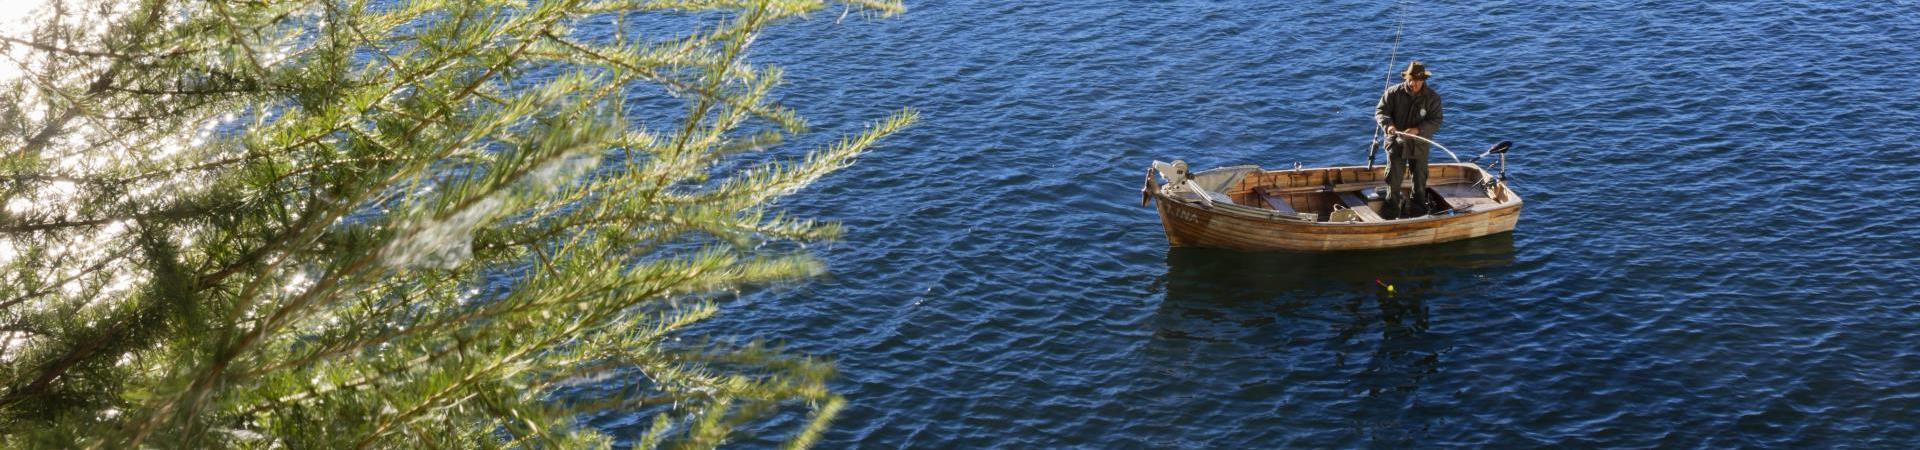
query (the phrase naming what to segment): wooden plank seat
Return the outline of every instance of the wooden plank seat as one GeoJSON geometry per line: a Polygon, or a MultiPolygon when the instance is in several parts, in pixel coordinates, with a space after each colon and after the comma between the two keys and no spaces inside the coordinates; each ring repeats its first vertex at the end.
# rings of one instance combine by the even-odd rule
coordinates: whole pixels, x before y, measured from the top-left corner
{"type": "Polygon", "coordinates": [[[1457,211],[1463,212],[1478,208],[1482,205],[1492,205],[1498,202],[1493,199],[1489,198],[1484,188],[1469,183],[1429,186],[1429,194],[1433,196],[1443,204],[1457,211]]]}
{"type": "Polygon", "coordinates": [[[1339,192],[1335,194],[1343,206],[1354,211],[1359,218],[1361,222],[1381,222],[1386,220],[1375,212],[1357,192],[1353,191],[1339,192]]]}
{"type": "Polygon", "coordinates": [[[1266,187],[1256,187],[1254,190],[1255,194],[1274,210],[1287,215],[1297,215],[1297,211],[1283,198],[1273,195],[1266,187]]]}

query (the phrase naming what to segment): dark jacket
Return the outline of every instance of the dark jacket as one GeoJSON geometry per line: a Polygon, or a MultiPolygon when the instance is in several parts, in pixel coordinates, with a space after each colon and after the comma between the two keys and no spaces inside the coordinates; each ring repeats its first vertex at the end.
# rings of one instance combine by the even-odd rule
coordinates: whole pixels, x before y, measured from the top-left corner
{"type": "MultiPolygon", "coordinates": [[[[1403,130],[1418,127],[1420,137],[1431,139],[1441,126],[1443,120],[1441,96],[1430,82],[1417,94],[1411,93],[1404,82],[1386,89],[1377,104],[1375,120],[1383,128],[1390,125],[1403,130]]],[[[1430,145],[1421,141],[1390,136],[1387,140],[1389,148],[1403,148],[1404,157],[1414,159],[1427,159],[1430,145]]]]}

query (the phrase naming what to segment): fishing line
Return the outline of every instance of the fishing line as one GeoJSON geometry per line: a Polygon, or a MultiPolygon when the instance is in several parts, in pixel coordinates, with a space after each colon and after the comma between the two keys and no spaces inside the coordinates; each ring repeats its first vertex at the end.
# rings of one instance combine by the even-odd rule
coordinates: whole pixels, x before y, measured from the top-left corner
{"type": "MultiPolygon", "coordinates": [[[[1397,50],[1400,43],[1406,15],[1405,1],[1396,2],[1396,30],[1390,50],[1390,55],[1383,80],[1383,88],[1390,88],[1393,84],[1392,80],[1393,68],[1397,60],[1397,50]]],[[[1375,151],[1380,147],[1383,129],[1377,125],[1368,152],[1368,167],[1370,171],[1374,166],[1375,151]]]]}
{"type": "Polygon", "coordinates": [[[1389,62],[1386,67],[1386,73],[1383,80],[1384,87],[1392,87],[1392,82],[1393,68],[1397,60],[1397,49],[1400,43],[1406,14],[1405,9],[1405,1],[1395,3],[1398,9],[1396,16],[1396,30],[1390,52],[1389,62]]]}

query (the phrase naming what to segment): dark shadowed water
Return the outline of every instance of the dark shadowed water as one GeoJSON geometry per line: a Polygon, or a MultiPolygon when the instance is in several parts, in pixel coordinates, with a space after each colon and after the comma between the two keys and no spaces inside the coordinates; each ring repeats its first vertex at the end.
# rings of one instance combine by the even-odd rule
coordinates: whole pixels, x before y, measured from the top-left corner
{"type": "MultiPolygon", "coordinates": [[[[1138,185],[1150,160],[1184,158],[1199,167],[1252,163],[1275,167],[1361,163],[1393,33],[1393,6],[1386,2],[1217,2],[912,0],[907,15],[879,22],[825,16],[779,29],[755,45],[758,57],[790,69],[785,95],[830,138],[903,106],[921,109],[925,121],[787,204],[800,215],[843,221],[845,239],[819,250],[833,274],[803,285],[747,294],[705,330],[734,339],[766,338],[836,360],[843,373],[835,387],[851,401],[821,448],[1669,447],[1912,448],[1920,441],[1920,240],[1914,204],[1920,196],[1920,5],[1913,2],[1482,2],[1476,5],[1414,4],[1399,54],[1426,61],[1448,108],[1440,142],[1469,153],[1512,139],[1515,187],[1528,201],[1516,233],[1404,251],[1312,256],[1168,248],[1153,210],[1139,206],[1138,185]]],[[[650,423],[645,417],[600,417],[591,423],[628,439],[650,423]]]]}

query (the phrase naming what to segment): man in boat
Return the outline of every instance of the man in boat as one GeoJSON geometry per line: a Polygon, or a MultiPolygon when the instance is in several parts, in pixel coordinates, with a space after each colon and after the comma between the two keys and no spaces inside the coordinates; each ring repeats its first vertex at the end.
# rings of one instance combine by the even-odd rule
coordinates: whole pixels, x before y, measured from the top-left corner
{"type": "Polygon", "coordinates": [[[1427,192],[1429,144],[1421,140],[1403,137],[1395,133],[1414,134],[1430,140],[1443,123],[1441,96],[1424,81],[1431,76],[1422,62],[1413,61],[1402,74],[1404,82],[1386,89],[1377,105],[1375,118],[1378,125],[1386,131],[1389,162],[1387,182],[1390,187],[1384,204],[1389,219],[1427,214],[1427,192]],[[1409,170],[1412,176],[1411,200],[1399,188],[1409,170]]]}

